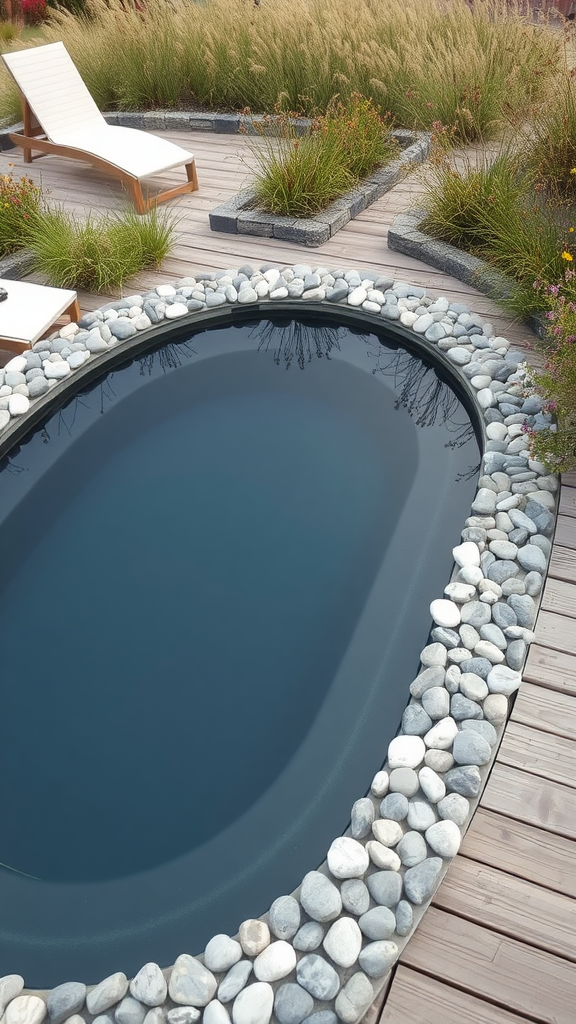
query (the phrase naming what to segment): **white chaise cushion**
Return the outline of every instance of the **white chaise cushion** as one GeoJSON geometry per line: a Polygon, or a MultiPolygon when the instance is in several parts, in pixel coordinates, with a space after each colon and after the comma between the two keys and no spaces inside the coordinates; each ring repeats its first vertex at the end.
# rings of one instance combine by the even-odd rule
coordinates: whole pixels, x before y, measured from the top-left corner
{"type": "Polygon", "coordinates": [[[191,161],[193,157],[191,153],[169,141],[140,130],[117,126],[110,126],[105,123],[101,127],[71,131],[58,131],[51,141],[57,144],[86,152],[88,161],[91,155],[102,159],[139,179],[156,174],[191,161]]]}

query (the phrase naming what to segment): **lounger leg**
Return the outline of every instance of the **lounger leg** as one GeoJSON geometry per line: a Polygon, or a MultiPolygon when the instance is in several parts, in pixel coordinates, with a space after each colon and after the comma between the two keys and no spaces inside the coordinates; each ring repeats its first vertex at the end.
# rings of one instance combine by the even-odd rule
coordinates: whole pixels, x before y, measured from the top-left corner
{"type": "Polygon", "coordinates": [[[76,323],[81,319],[81,313],[77,297],[67,308],[64,312],[70,316],[71,322],[76,323]]]}
{"type": "Polygon", "coordinates": [[[138,214],[142,215],[146,213],[150,207],[150,203],[145,201],[144,199],[140,182],[136,179],[132,178],[124,179],[130,190],[135,207],[138,214]]]}
{"type": "Polygon", "coordinates": [[[188,181],[192,183],[192,187],[191,191],[196,191],[199,187],[196,166],[194,158],[190,163],[186,164],[186,169],[188,181]]]}

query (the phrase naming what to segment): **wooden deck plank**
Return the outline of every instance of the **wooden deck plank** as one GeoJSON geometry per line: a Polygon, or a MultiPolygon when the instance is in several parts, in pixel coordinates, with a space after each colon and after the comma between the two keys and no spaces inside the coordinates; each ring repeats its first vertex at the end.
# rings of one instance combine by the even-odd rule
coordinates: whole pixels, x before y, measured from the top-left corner
{"type": "Polygon", "coordinates": [[[425,914],[416,933],[405,949],[402,958],[402,964],[438,977],[442,981],[470,992],[474,995],[544,1024],[573,1024],[576,999],[576,972],[572,963],[551,953],[525,945],[517,940],[497,934],[477,924],[441,910],[433,906],[425,914]]]}
{"type": "Polygon", "coordinates": [[[434,899],[435,906],[537,948],[549,951],[572,961],[576,961],[576,931],[573,926],[576,915],[576,899],[541,887],[533,882],[522,879],[491,866],[460,856],[454,860],[434,899]]]}
{"type": "Polygon", "coordinates": [[[557,541],[553,545],[549,566],[549,576],[570,582],[576,583],[576,551],[569,549],[571,548],[561,546],[557,541]]]}
{"type": "Polygon", "coordinates": [[[554,612],[571,617],[576,617],[576,585],[551,578],[549,578],[546,584],[542,601],[542,608],[554,612]]]}
{"type": "Polygon", "coordinates": [[[504,764],[498,759],[492,770],[486,787],[482,795],[480,803],[484,808],[571,839],[576,839],[576,793],[573,789],[504,764]]]}
{"type": "Polygon", "coordinates": [[[576,488],[576,469],[572,470],[572,471],[562,474],[561,480],[562,486],[571,487],[576,488]]]}
{"type": "Polygon", "coordinates": [[[526,1018],[510,1012],[453,987],[401,964],[397,969],[381,1019],[381,1024],[526,1024],[526,1018]]]}
{"type": "Polygon", "coordinates": [[[512,720],[524,725],[576,741],[576,696],[551,690],[524,680],[516,699],[511,716],[512,720]]]}
{"type": "Polygon", "coordinates": [[[573,516],[558,515],[554,539],[554,543],[572,549],[576,549],[576,520],[573,516]]]}
{"type": "Polygon", "coordinates": [[[514,720],[508,722],[500,748],[498,756],[499,763],[522,769],[527,772],[559,783],[576,790],[576,741],[531,727],[514,720]]]}
{"type": "Polygon", "coordinates": [[[542,647],[534,642],[530,647],[528,657],[523,674],[524,679],[550,689],[576,695],[576,657],[567,654],[542,647]]]}
{"type": "Polygon", "coordinates": [[[535,630],[537,643],[542,646],[553,648],[568,654],[576,655],[576,627],[573,619],[567,616],[541,609],[537,621],[535,630]]]}
{"type": "Polygon", "coordinates": [[[574,841],[539,828],[480,807],[476,812],[462,843],[460,855],[491,866],[576,899],[576,872],[574,868],[576,853],[576,845],[574,841]]]}
{"type": "Polygon", "coordinates": [[[561,489],[559,505],[559,512],[565,515],[576,516],[576,487],[570,487],[563,485],[561,489]]]}

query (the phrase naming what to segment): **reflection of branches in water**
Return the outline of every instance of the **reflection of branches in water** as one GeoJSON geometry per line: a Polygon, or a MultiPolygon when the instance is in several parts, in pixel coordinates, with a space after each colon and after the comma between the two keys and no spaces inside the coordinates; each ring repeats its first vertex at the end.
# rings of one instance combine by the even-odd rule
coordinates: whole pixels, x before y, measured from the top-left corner
{"type": "Polygon", "coordinates": [[[408,351],[401,349],[392,352],[380,347],[377,357],[377,364],[373,369],[374,374],[380,374],[393,379],[393,385],[397,395],[395,407],[405,409],[414,420],[416,426],[430,426],[441,422],[454,437],[444,447],[453,448],[461,447],[474,437],[473,425],[468,418],[464,420],[457,418],[462,411],[462,406],[457,396],[447,383],[438,376],[433,367],[427,365],[408,351]]]}
{"type": "Polygon", "coordinates": [[[301,369],[315,357],[329,359],[332,348],[340,349],[339,334],[342,328],[324,326],[308,325],[296,320],[283,324],[267,321],[251,329],[250,337],[258,340],[258,349],[266,351],[273,346],[275,364],[279,365],[283,362],[288,370],[294,360],[301,369]]]}
{"type": "Polygon", "coordinates": [[[183,364],[183,356],[188,356],[197,355],[196,351],[189,342],[178,343],[168,343],[161,348],[147,354],[139,358],[140,374],[142,376],[146,375],[151,376],[154,369],[156,358],[163,373],[176,369],[183,364]]]}

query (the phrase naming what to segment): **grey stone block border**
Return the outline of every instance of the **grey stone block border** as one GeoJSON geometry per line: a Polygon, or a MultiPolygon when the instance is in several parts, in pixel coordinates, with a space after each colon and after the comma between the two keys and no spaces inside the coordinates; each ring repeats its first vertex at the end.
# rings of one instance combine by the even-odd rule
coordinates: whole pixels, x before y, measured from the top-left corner
{"type": "MultiPolygon", "coordinates": [[[[413,257],[462,281],[495,299],[509,298],[515,283],[481,259],[434,238],[420,229],[427,213],[422,209],[417,208],[396,216],[388,232],[387,240],[388,248],[413,257]]],[[[543,324],[537,316],[529,316],[527,320],[531,328],[542,338],[543,324]]]]}
{"type": "Polygon", "coordinates": [[[258,209],[255,191],[250,188],[241,191],[209,213],[210,228],[215,231],[272,237],[312,247],[322,245],[347,223],[392,188],[407,172],[411,165],[424,161],[429,153],[430,137],[428,133],[417,133],[402,129],[392,133],[403,149],[399,157],[385,166],[377,170],[355,188],[333,202],[322,212],[308,218],[297,218],[268,214],[258,209]]]}
{"type": "Polygon", "coordinates": [[[478,490],[459,542],[453,549],[454,568],[443,596],[431,603],[432,639],[423,649],[397,737],[389,744],[384,767],[376,772],[369,794],[355,801],[347,834],[334,840],[320,869],[310,871],[294,894],[278,896],[263,919],[242,922],[237,937],[214,936],[199,957],[183,953],[167,971],[147,963],[130,982],[120,971],[88,990],[82,982],[68,982],[44,994],[24,992],[24,980],[16,974],[0,979],[0,1013],[8,1024],[40,1024],[47,1015],[51,1023],[151,1024],[245,1024],[357,1024],[375,998],[457,852],[495,756],[513,696],[519,686],[547,566],[555,520],[558,480],[530,458],[523,426],[541,427],[547,422],[540,398],[525,395],[522,356],[463,305],[427,296],[425,289],[366,271],[345,271],[305,265],[263,267],[204,273],[106,304],[10,361],[0,375],[0,457],[72,391],[133,352],[147,348],[179,326],[198,327],[208,319],[233,316],[236,305],[265,314],[268,309],[317,309],[392,329],[448,367],[472,401],[483,424],[484,452],[478,490]]]}

